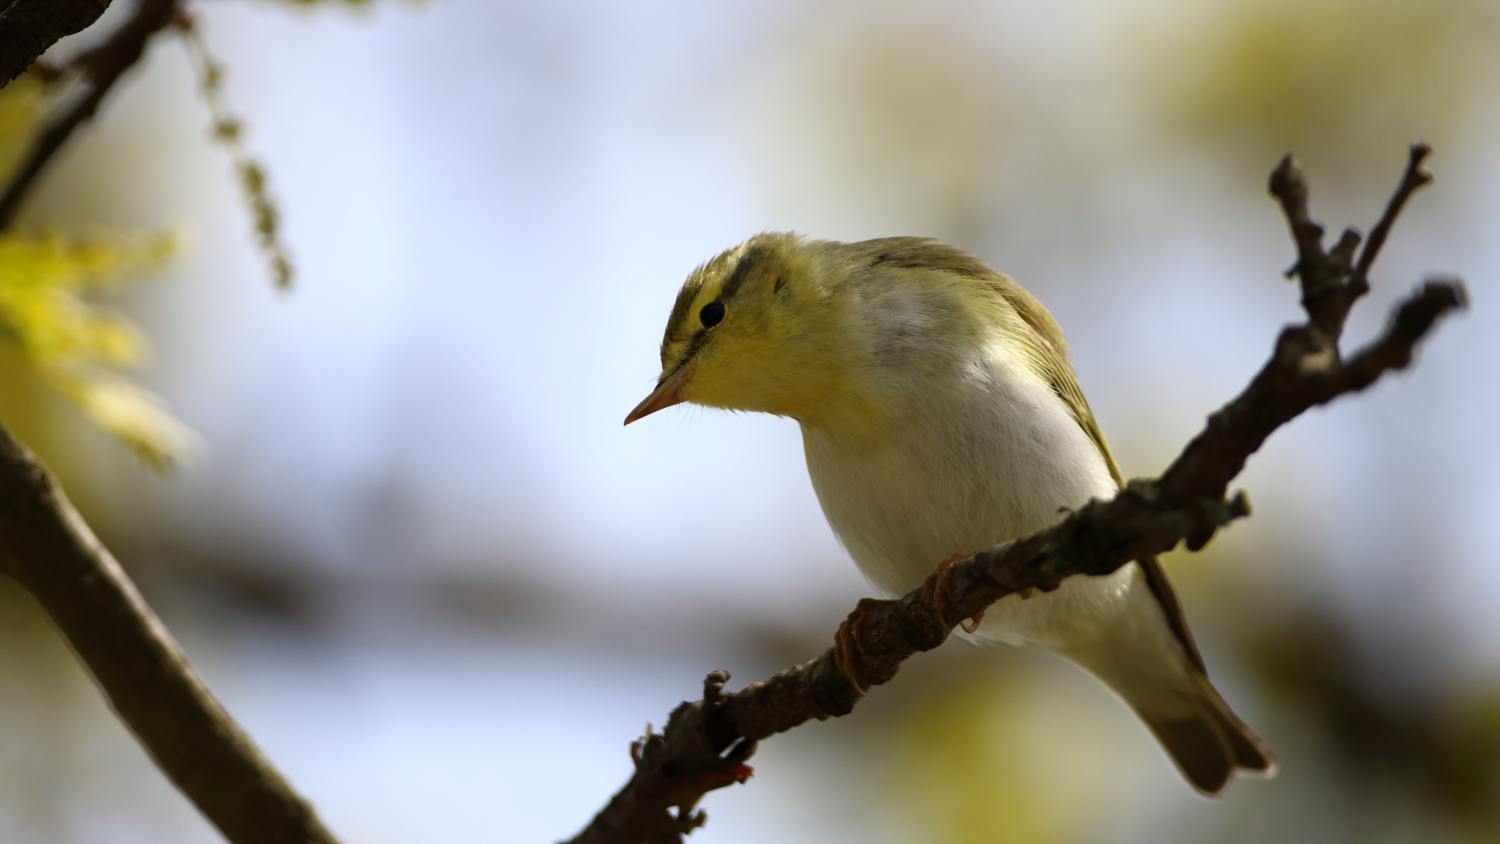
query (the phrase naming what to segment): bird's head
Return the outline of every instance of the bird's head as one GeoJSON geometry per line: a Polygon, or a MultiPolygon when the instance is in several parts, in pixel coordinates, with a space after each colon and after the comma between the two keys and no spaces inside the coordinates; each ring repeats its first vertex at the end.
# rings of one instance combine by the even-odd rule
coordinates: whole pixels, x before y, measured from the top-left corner
{"type": "Polygon", "coordinates": [[[783,415],[807,421],[841,401],[841,389],[850,356],[848,332],[842,329],[840,305],[830,289],[826,264],[827,244],[787,233],[765,233],[720,254],[688,275],[669,317],[661,348],[662,372],[656,387],[626,418],[626,424],[677,403],[688,402],[706,406],[783,415]]]}
{"type": "Polygon", "coordinates": [[[1071,373],[1060,330],[1042,305],[1019,286],[966,253],[928,238],[894,237],[847,243],[806,239],[790,233],[764,233],[722,253],[689,275],[671,311],[661,348],[662,372],[655,389],[625,419],[626,424],[679,402],[789,416],[806,425],[866,440],[876,438],[933,389],[971,377],[979,359],[1008,366],[1049,383],[1061,372],[1071,373]]]}

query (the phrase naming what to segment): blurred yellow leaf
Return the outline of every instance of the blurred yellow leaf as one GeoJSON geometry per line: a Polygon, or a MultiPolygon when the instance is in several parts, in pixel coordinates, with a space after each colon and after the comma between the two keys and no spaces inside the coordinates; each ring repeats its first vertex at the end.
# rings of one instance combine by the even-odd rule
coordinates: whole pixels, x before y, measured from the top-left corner
{"type": "Polygon", "coordinates": [[[83,294],[127,282],[142,268],[158,264],[178,248],[175,236],[152,233],[109,233],[69,239],[54,233],[0,234],[0,331],[16,342],[41,375],[73,399],[98,426],[125,443],[158,469],[189,454],[194,435],[163,408],[155,397],[102,368],[135,364],[145,350],[144,338],[123,319],[100,311],[83,294]]]}
{"type": "Polygon", "coordinates": [[[130,447],[144,460],[159,471],[192,457],[199,447],[199,439],[192,430],[172,416],[157,396],[118,377],[74,380],[65,390],[95,424],[130,447]]]}
{"type": "MultiPolygon", "coordinates": [[[[0,337],[14,342],[42,378],[73,400],[93,423],[121,441],[158,470],[189,457],[196,444],[196,435],[167,411],[158,397],[126,381],[111,369],[138,364],[146,349],[145,339],[121,317],[101,311],[86,295],[137,280],[142,270],[159,264],[178,250],[178,237],[168,232],[101,232],[83,236],[67,236],[51,231],[25,232],[4,231],[0,233],[0,337]]],[[[0,179],[6,178],[22,160],[45,107],[46,86],[27,74],[0,91],[0,179]]]]}
{"type": "Polygon", "coordinates": [[[120,319],[100,313],[82,297],[82,293],[119,283],[130,271],[159,262],[175,251],[175,237],[159,235],[101,235],[79,240],[67,240],[53,233],[25,234],[0,234],[0,322],[22,346],[27,355],[43,366],[69,366],[99,363],[121,365],[137,362],[144,343],[134,329],[120,319]]]}

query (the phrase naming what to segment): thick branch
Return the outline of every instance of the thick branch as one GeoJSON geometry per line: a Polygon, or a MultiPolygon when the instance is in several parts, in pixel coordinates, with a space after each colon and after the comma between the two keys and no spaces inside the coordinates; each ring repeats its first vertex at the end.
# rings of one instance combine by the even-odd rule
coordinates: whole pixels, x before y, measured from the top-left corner
{"type": "Polygon", "coordinates": [[[7,85],[28,68],[43,53],[61,38],[81,31],[93,23],[110,4],[110,0],[12,0],[0,13],[0,89],[7,85]]]}
{"type": "Polygon", "coordinates": [[[281,777],[210,692],[110,553],[96,538],[48,472],[0,426],[0,572],[13,576],[38,602],[94,676],[114,708],[162,769],[231,842],[331,843],[335,841],[308,804],[281,777]]]}
{"type": "Polygon", "coordinates": [[[1133,560],[1167,551],[1184,541],[1192,551],[1203,547],[1220,527],[1249,513],[1243,495],[1224,500],[1227,486],[1274,430],[1314,406],[1370,386],[1383,374],[1408,367],[1416,347],[1442,317],[1465,306],[1465,291],[1456,281],[1430,281],[1398,308],[1383,335],[1346,362],[1339,359],[1338,338],[1376,252],[1410,193],[1430,179],[1419,169],[1426,147],[1414,147],[1408,169],[1356,271],[1352,259],[1360,237],[1349,229],[1331,251],[1321,246],[1322,228],[1308,215],[1306,183],[1292,158],[1285,158],[1272,176],[1271,189],[1285,211],[1299,255],[1294,271],[1301,278],[1308,323],[1283,329],[1270,359],[1241,394],[1218,411],[1159,479],[1133,481],[1113,500],[1091,502],[1051,529],[977,554],[930,577],[924,586],[891,603],[865,603],[850,616],[856,645],[844,673],[832,647],[814,660],[732,693],[722,692],[727,673],[711,673],[703,700],[678,706],[660,735],[651,734],[632,748],[636,768],[631,778],[571,844],[676,842],[706,819],[693,809],[706,791],[744,780],[750,771],[744,764],[758,741],[811,720],[840,716],[851,711],[866,688],[889,681],[906,658],[942,644],[955,620],[974,616],[1000,598],[1033,589],[1052,590],[1069,575],[1106,575],[1133,560]]]}
{"type": "MultiPolygon", "coordinates": [[[[37,132],[28,150],[0,195],[0,231],[9,228],[32,186],[77,129],[94,116],[103,100],[117,81],[140,60],[151,37],[171,22],[177,7],[177,0],[141,0],[134,14],[101,44],[79,57],[76,63],[88,76],[87,89],[37,132]]],[[[10,9],[24,4],[17,1],[10,9]]]]}

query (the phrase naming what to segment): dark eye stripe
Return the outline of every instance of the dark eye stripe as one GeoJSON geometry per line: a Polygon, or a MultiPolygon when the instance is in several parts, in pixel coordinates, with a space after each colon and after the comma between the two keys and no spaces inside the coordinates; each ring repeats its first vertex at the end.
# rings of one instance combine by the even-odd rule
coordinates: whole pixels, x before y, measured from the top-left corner
{"type": "Polygon", "coordinates": [[[762,244],[757,244],[747,248],[723,286],[717,298],[721,301],[731,301],[737,292],[739,287],[743,285],[756,265],[762,262],[770,253],[770,249],[762,244]]]}
{"type": "Polygon", "coordinates": [[[661,348],[664,368],[666,367],[669,348],[676,343],[688,341],[688,348],[673,366],[679,369],[699,349],[707,338],[707,329],[723,320],[726,303],[731,301],[756,268],[773,255],[773,250],[763,244],[756,243],[743,250],[727,277],[715,301],[708,304],[699,313],[700,327],[695,330],[690,323],[691,304],[701,290],[705,278],[719,274],[724,263],[728,261],[734,250],[725,251],[708,263],[694,271],[679,293],[668,321],[661,348]],[[707,311],[714,305],[716,313],[707,311]]]}
{"type": "MultiPolygon", "coordinates": [[[[692,336],[682,354],[671,366],[671,373],[683,368],[696,355],[706,342],[709,336],[707,330],[700,330],[692,336]]],[[[664,359],[664,368],[666,363],[664,359]]]]}

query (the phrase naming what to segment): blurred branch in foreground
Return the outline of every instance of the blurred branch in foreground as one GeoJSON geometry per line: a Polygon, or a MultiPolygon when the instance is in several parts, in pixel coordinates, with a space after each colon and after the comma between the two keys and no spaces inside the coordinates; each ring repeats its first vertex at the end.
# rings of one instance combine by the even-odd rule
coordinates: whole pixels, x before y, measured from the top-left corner
{"type": "Polygon", "coordinates": [[[166,774],[232,842],[334,842],[309,804],[292,790],[210,692],[109,551],[98,541],[50,474],[0,426],[0,571],[15,578],[38,602],[94,676],[115,709],[166,774]]]}
{"type": "MultiPolygon", "coordinates": [[[[0,426],[0,571],[18,581],[38,602],[88,668],[115,709],[163,771],[232,842],[334,842],[308,803],[292,790],[210,692],[114,558],[97,540],[49,473],[0,426]]],[[[0,231],[5,273],[0,274],[0,328],[9,328],[54,369],[65,371],[82,407],[105,427],[128,441],[148,444],[173,421],[118,381],[83,379],[76,370],[86,361],[126,362],[137,341],[123,326],[90,314],[73,295],[133,253],[118,244],[65,243],[46,234],[24,238],[8,232],[21,205],[58,152],[95,113],[117,81],[141,60],[152,37],[178,19],[179,0],[139,0],[131,16],[99,43],[68,64],[86,77],[85,88],[38,131],[0,194],[0,231]]],[[[14,2],[0,12],[0,52],[10,52],[26,41],[14,31],[28,23],[43,50],[59,37],[44,15],[27,15],[32,3],[14,2]]],[[[161,249],[135,249],[146,256],[161,249]]]]}
{"type": "Polygon", "coordinates": [[[110,0],[11,0],[0,13],[0,87],[6,85],[28,69],[37,58],[61,38],[81,31],[93,23],[110,4],[110,0]]]}
{"type": "Polygon", "coordinates": [[[32,146],[0,195],[0,229],[9,228],[30,188],[77,129],[94,116],[106,96],[123,75],[141,59],[151,38],[171,22],[177,8],[177,0],[142,0],[131,17],[98,46],[82,54],[73,63],[88,77],[87,90],[41,130],[32,146]]]}
{"type": "Polygon", "coordinates": [[[1307,185],[1294,159],[1287,155],[1272,173],[1269,186],[1288,220],[1299,258],[1288,275],[1298,276],[1307,322],[1282,329],[1271,357],[1241,393],[1218,411],[1159,478],[1132,481],[1111,501],[1092,501],[1051,529],[938,568],[924,585],[894,602],[862,601],[839,628],[835,645],[814,660],[726,694],[727,671],[709,673],[702,700],[677,706],[661,734],[650,733],[631,745],[633,776],[570,844],[676,843],[707,819],[696,807],[706,792],[745,780],[757,741],[812,720],[850,713],[867,687],[891,681],[904,659],[942,644],[956,620],[970,618],[1004,596],[1032,589],[1053,590],[1069,575],[1105,575],[1135,559],[1167,551],[1184,541],[1190,550],[1202,549],[1220,528],[1250,512],[1242,494],[1225,499],[1229,484],[1275,429],[1313,407],[1368,387],[1386,373],[1408,367],[1418,344],[1441,318],[1466,306],[1465,290],[1457,280],[1429,280],[1397,308],[1383,335],[1345,360],[1338,345],[1349,310],[1369,289],[1367,275],[1403,205],[1431,176],[1421,167],[1429,148],[1415,145],[1398,188],[1362,249],[1357,231],[1347,228],[1330,250],[1322,246],[1323,229],[1309,216],[1307,185]]]}

